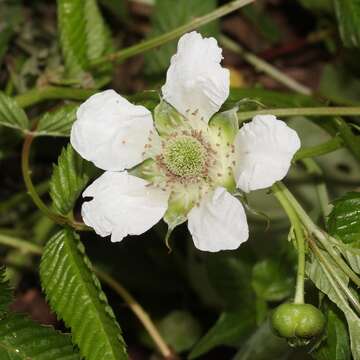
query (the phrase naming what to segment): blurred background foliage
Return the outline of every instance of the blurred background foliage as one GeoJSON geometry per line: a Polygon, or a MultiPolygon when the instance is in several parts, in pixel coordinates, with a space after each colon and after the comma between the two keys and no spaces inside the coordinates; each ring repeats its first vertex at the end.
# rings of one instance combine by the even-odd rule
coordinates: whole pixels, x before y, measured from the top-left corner
{"type": "MultiPolygon", "coordinates": [[[[272,334],[267,318],[272,308],[293,296],[296,267],[296,251],[288,240],[289,222],[274,198],[266,191],[256,191],[247,197],[251,239],[237,251],[212,254],[195,250],[185,225],[177,228],[172,237],[170,254],[164,243],[166,227],[162,222],[146,234],[114,244],[91,233],[82,234],[81,238],[90,259],[98,267],[110,273],[125,286],[151,315],[165,339],[181,357],[205,359],[267,360],[282,359],[351,360],[349,337],[344,317],[332,303],[320,296],[311,283],[307,283],[306,294],[308,301],[322,306],[327,317],[327,338],[303,349],[291,349],[285,341],[272,334]]],[[[106,86],[127,95],[135,102],[152,108],[158,103],[159,93],[171,55],[176,51],[176,40],[116,65],[106,61],[102,66],[89,67],[94,60],[148,38],[162,34],[214,9],[226,1],[206,0],[106,0],[92,1],[74,0],[53,2],[43,1],[0,0],[0,89],[23,104],[32,122],[46,114],[67,120],[71,126],[77,105],[95,90],[106,86]],[[29,92],[51,86],[59,86],[86,90],[78,99],[35,101],[28,108],[29,92]]],[[[274,65],[283,73],[304,85],[314,96],[295,94],[271,76],[256,69],[240,55],[224,47],[224,65],[231,70],[232,92],[224,108],[232,106],[240,100],[240,109],[249,110],[258,108],[258,104],[271,108],[309,106],[325,100],[327,104],[360,105],[360,2],[351,0],[259,0],[254,4],[200,28],[202,33],[220,38],[225,34],[250,52],[274,65]]],[[[43,246],[59,227],[37,210],[26,193],[20,170],[21,135],[11,129],[0,126],[0,239],[20,239],[43,246]]],[[[317,187],[325,183],[332,201],[349,191],[360,190],[360,121],[354,117],[349,126],[352,139],[348,147],[317,157],[315,162],[296,162],[287,179],[287,183],[314,220],[326,225],[322,205],[317,196],[317,187]]],[[[0,246],[0,262],[7,265],[8,275],[17,293],[11,307],[16,311],[28,312],[34,320],[65,329],[51,312],[42,295],[38,275],[39,259],[21,250],[0,246]]],[[[113,290],[105,286],[105,291],[120,324],[132,359],[157,359],[153,343],[138,321],[113,290]]],[[[33,146],[31,155],[32,175],[38,192],[49,202],[49,182],[54,164],[69,139],[65,137],[40,137],[33,146]]],[[[304,147],[316,146],[330,139],[340,131],[334,118],[292,117],[289,124],[298,131],[304,147]]],[[[86,182],[98,175],[97,170],[88,165],[86,182]]],[[[79,219],[80,199],[74,210],[74,217],[79,219]]],[[[68,134],[68,127],[62,135],[68,134]]]]}

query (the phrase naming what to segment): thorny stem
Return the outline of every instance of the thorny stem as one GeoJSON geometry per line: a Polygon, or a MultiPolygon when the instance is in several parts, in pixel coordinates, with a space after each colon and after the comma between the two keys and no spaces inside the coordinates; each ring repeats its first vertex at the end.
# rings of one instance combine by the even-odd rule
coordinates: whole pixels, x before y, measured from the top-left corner
{"type": "Polygon", "coordinates": [[[220,38],[220,42],[222,45],[235,53],[240,55],[244,60],[250,64],[257,70],[265,73],[283,85],[292,90],[301,94],[308,95],[312,95],[312,90],[296,81],[279,70],[272,65],[257,56],[246,50],[240,45],[229,38],[223,35],[220,38]]]}
{"type": "Polygon", "coordinates": [[[130,57],[144,52],[164,44],[179,37],[185,33],[196,29],[203,25],[215,20],[255,1],[256,0],[236,0],[222,6],[203,16],[196,18],[185,24],[176,28],[171,31],[161,35],[144,41],[138,44],[100,58],[94,61],[91,65],[95,67],[104,63],[113,62],[120,62],[130,57]]]}
{"type": "Polygon", "coordinates": [[[273,187],[273,193],[287,214],[293,228],[294,228],[297,245],[298,259],[298,263],[296,285],[295,295],[294,299],[294,303],[299,304],[304,304],[304,288],[305,266],[305,240],[302,227],[301,226],[300,221],[297,215],[291,206],[282,192],[278,190],[275,183],[273,187]]]}
{"type": "Polygon", "coordinates": [[[252,118],[257,115],[266,115],[270,114],[276,116],[288,117],[293,116],[360,116],[360,107],[299,107],[297,108],[283,108],[265,109],[250,111],[238,112],[237,115],[239,121],[243,121],[248,120],[252,118]]]}
{"type": "Polygon", "coordinates": [[[31,146],[34,139],[34,134],[29,131],[25,137],[22,152],[21,161],[22,173],[25,184],[29,195],[32,199],[36,206],[48,217],[57,224],[62,225],[66,225],[70,226],[76,230],[81,231],[86,231],[90,229],[86,225],[72,220],[63,216],[53,213],[46,205],[42,200],[38,194],[35,187],[32,182],[31,177],[31,172],[29,164],[29,159],[31,146]]]}
{"type": "MultiPolygon", "coordinates": [[[[173,352],[170,349],[147,313],[128,291],[115,279],[110,275],[94,267],[94,271],[102,282],[106,284],[116,292],[126,303],[143,325],[153,340],[162,355],[165,359],[171,359],[175,357],[173,352]]],[[[0,234],[0,244],[21,250],[25,253],[41,256],[43,253],[43,248],[36,244],[31,243],[22,239],[0,234]]]]}

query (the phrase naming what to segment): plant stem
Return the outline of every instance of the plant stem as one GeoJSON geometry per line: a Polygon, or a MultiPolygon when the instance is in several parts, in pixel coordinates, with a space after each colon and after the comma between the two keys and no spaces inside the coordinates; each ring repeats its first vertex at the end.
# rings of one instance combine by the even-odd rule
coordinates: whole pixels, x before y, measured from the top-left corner
{"type": "Polygon", "coordinates": [[[279,70],[269,63],[248,51],[246,51],[243,47],[226,36],[222,35],[220,38],[220,42],[222,45],[235,53],[240,55],[244,60],[250,64],[257,70],[265,73],[283,85],[292,90],[299,93],[306,95],[312,95],[312,90],[296,81],[279,70]]]}
{"type": "MultiPolygon", "coordinates": [[[[174,357],[173,351],[171,351],[147,313],[128,291],[116,280],[110,275],[94,267],[94,270],[98,277],[118,294],[119,294],[128,305],[129,307],[144,326],[158,348],[163,357],[169,359],[174,357]]],[[[30,254],[41,256],[43,252],[43,248],[40,246],[29,242],[22,239],[0,234],[0,244],[11,247],[30,254]]]]}
{"type": "Polygon", "coordinates": [[[47,86],[45,87],[32,89],[29,91],[15,97],[15,99],[19,106],[25,108],[30,106],[41,102],[46,100],[61,99],[80,100],[84,100],[95,93],[97,91],[93,89],[76,89],[78,88],[63,87],[47,86]]]}
{"type": "Polygon", "coordinates": [[[23,177],[28,193],[37,207],[47,216],[52,220],[58,224],[65,225],[66,223],[62,218],[52,213],[44,203],[39,196],[31,180],[31,171],[29,165],[29,161],[30,149],[34,138],[32,134],[28,133],[25,138],[22,151],[21,161],[22,173],[23,177]]]}
{"type": "Polygon", "coordinates": [[[280,108],[255,110],[253,111],[238,112],[237,115],[239,121],[242,121],[250,119],[257,115],[266,115],[270,114],[276,116],[288,117],[293,116],[360,116],[360,107],[300,107],[298,108],[280,108]]]}
{"type": "Polygon", "coordinates": [[[107,284],[117,293],[121,296],[134,313],[139,319],[155,343],[163,357],[167,359],[173,358],[174,355],[160,334],[151,320],[149,316],[145,311],[126,289],[109,275],[98,269],[94,271],[103,282],[107,284]]]}
{"type": "Polygon", "coordinates": [[[130,57],[147,51],[164,44],[179,37],[185,33],[191,31],[232,12],[242,7],[255,1],[256,0],[236,0],[222,6],[203,16],[194,19],[187,23],[159,36],[146,40],[140,43],[114,53],[106,55],[94,61],[90,66],[97,66],[109,62],[117,62],[122,61],[130,57]]]}
{"type": "MultiPolygon", "coordinates": [[[[336,272],[337,271],[332,271],[332,267],[328,260],[321,252],[314,241],[310,238],[308,239],[309,245],[319,260],[320,265],[322,265],[324,271],[326,267],[326,271],[330,274],[346,296],[350,301],[358,313],[359,315],[360,313],[360,304],[358,300],[339,276],[336,272]]],[[[334,288],[334,283],[333,286],[334,288]]]]}
{"type": "Polygon", "coordinates": [[[316,177],[315,181],[316,181],[315,187],[317,195],[321,210],[323,221],[326,225],[327,216],[329,215],[331,208],[328,192],[326,185],[323,179],[323,171],[315,161],[311,158],[307,158],[302,160],[302,164],[303,163],[307,171],[311,176],[316,177]]]}
{"type": "Polygon", "coordinates": [[[294,303],[299,304],[304,304],[304,288],[305,266],[305,241],[303,232],[300,221],[297,215],[294,210],[288,202],[282,191],[277,188],[276,183],[273,187],[273,193],[285,211],[294,229],[297,243],[298,261],[297,276],[294,303]]]}
{"type": "Polygon", "coordinates": [[[303,159],[310,158],[326,154],[335,151],[343,147],[343,142],[341,138],[337,136],[336,136],[325,142],[315,146],[301,149],[296,153],[294,157],[294,161],[302,160],[303,159]]]}
{"type": "Polygon", "coordinates": [[[279,182],[273,186],[280,191],[281,191],[293,208],[302,222],[306,229],[319,240],[321,244],[327,251],[332,258],[345,274],[360,288],[360,278],[353,271],[337,252],[333,247],[332,243],[329,243],[328,239],[335,243],[338,241],[333,238],[328,234],[325,235],[323,231],[318,228],[313,222],[301,206],[296,199],[286,187],[283,183],[279,182]]]}
{"type": "Polygon", "coordinates": [[[73,221],[70,219],[60,215],[53,213],[46,205],[42,200],[38,194],[35,187],[32,182],[31,177],[31,172],[29,164],[29,159],[31,146],[34,139],[34,133],[28,132],[25,137],[22,152],[21,161],[22,173],[23,177],[28,193],[37,207],[48,217],[57,224],[62,225],[66,225],[70,226],[76,230],[81,231],[86,231],[90,229],[84,224],[73,221]]]}
{"type": "MultiPolygon", "coordinates": [[[[28,193],[26,192],[20,192],[0,203],[0,213],[3,213],[18,205],[18,204],[28,200],[28,193]]],[[[47,192],[49,187],[49,183],[48,181],[44,181],[35,187],[36,191],[39,195],[43,194],[47,192]]]]}
{"type": "Polygon", "coordinates": [[[43,251],[41,246],[38,245],[15,237],[3,234],[0,233],[0,244],[12,247],[20,250],[25,253],[28,253],[36,255],[41,255],[43,251]]]}

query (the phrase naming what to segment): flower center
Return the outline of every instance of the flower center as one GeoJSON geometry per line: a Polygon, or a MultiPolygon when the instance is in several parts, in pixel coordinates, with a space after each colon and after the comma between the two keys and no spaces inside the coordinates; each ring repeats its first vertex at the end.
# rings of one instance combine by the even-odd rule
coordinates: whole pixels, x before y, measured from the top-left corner
{"type": "Polygon", "coordinates": [[[199,176],[203,173],[206,163],[206,152],[201,142],[192,136],[185,135],[171,139],[167,142],[163,154],[164,162],[168,170],[174,175],[187,178],[199,176]]]}

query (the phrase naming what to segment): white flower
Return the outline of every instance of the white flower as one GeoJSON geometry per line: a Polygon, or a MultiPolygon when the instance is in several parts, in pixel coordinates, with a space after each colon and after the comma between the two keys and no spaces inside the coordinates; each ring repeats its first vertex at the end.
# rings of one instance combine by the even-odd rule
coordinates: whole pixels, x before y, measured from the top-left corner
{"type": "Polygon", "coordinates": [[[71,144],[81,156],[106,172],[84,191],[83,196],[93,198],[83,204],[82,215],[85,223],[93,228],[101,237],[111,235],[111,241],[121,241],[126,235],[136,235],[146,232],[163,217],[170,229],[188,220],[188,227],[197,248],[206,251],[215,251],[235,249],[248,239],[248,227],[244,209],[240,201],[232,195],[237,188],[245,192],[268,187],[285,176],[289,169],[293,155],[301,147],[297,133],[272,115],[257,116],[239,130],[235,109],[225,112],[217,113],[229,94],[229,71],[221,67],[222,52],[214,38],[203,38],[196,31],[183,36],[179,41],[177,53],[172,57],[165,84],[162,88],[163,99],[154,111],[154,121],[150,112],[142,106],[135,106],[111,89],[92,96],[78,108],[76,120],[71,130],[71,144]]]}

